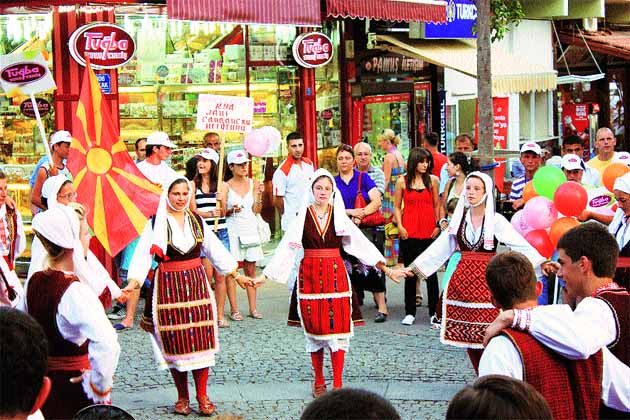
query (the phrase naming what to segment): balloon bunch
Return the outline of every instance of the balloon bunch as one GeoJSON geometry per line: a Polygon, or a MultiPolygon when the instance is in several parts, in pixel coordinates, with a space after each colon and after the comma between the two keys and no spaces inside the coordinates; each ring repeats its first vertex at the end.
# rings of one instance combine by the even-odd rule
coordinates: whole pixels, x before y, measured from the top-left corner
{"type": "Polygon", "coordinates": [[[247,133],[244,140],[244,148],[251,156],[262,157],[267,154],[274,152],[278,149],[281,141],[281,134],[275,127],[269,126],[265,126],[260,128],[254,129],[247,133]]]}
{"type": "MultiPolygon", "coordinates": [[[[511,224],[543,257],[550,258],[559,240],[563,234],[580,223],[576,218],[585,210],[588,204],[588,194],[585,188],[579,183],[567,180],[561,169],[551,166],[544,166],[537,170],[532,180],[527,183],[523,191],[523,198],[526,204],[523,209],[516,212],[511,219],[511,224]]],[[[602,176],[603,185],[612,193],[615,180],[626,173],[630,172],[630,168],[621,163],[613,163],[607,167],[602,176]]]]}

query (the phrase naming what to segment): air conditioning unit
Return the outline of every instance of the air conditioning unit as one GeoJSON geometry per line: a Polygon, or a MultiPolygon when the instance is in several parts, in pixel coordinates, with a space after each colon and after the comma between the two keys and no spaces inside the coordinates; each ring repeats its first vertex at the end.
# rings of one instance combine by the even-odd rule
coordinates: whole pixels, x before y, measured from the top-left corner
{"type": "Polygon", "coordinates": [[[591,18],[583,18],[583,29],[588,32],[596,32],[598,29],[598,19],[595,17],[591,18]]]}

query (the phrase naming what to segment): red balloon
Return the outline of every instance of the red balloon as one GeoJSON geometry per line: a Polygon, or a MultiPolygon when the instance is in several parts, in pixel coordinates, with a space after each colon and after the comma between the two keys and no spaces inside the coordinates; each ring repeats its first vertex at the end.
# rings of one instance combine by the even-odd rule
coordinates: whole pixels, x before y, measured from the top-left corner
{"type": "Polygon", "coordinates": [[[548,258],[553,254],[554,248],[546,231],[546,230],[538,229],[540,230],[533,230],[529,232],[525,235],[525,238],[543,257],[548,258]]]}
{"type": "Polygon", "coordinates": [[[630,169],[626,165],[622,163],[616,162],[617,163],[612,163],[606,167],[602,175],[602,182],[607,189],[611,192],[613,192],[614,183],[617,178],[624,175],[630,171],[630,169]]]}
{"type": "Polygon", "coordinates": [[[585,188],[577,182],[569,181],[560,185],[554,194],[554,205],[559,212],[566,216],[577,216],[586,208],[588,201],[588,194],[585,188]]]}
{"type": "Polygon", "coordinates": [[[572,217],[562,217],[552,224],[549,234],[550,242],[555,249],[559,240],[567,231],[580,224],[578,220],[572,217]]]}

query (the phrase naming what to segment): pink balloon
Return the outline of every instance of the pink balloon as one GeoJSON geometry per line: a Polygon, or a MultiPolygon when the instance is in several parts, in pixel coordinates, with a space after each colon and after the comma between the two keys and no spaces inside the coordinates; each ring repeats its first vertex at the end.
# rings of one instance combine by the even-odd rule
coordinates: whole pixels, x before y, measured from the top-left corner
{"type": "Polygon", "coordinates": [[[523,210],[519,210],[513,215],[511,219],[511,223],[514,228],[518,232],[523,236],[534,229],[528,225],[525,219],[524,212],[523,210]]]}
{"type": "Polygon", "coordinates": [[[523,210],[526,223],[533,229],[548,229],[558,217],[558,213],[551,200],[545,197],[538,196],[529,200],[525,205],[523,210]]]}
{"type": "Polygon", "coordinates": [[[260,157],[264,156],[267,151],[269,144],[269,140],[267,136],[262,135],[258,129],[254,129],[245,135],[244,146],[245,150],[253,156],[260,157]]]}

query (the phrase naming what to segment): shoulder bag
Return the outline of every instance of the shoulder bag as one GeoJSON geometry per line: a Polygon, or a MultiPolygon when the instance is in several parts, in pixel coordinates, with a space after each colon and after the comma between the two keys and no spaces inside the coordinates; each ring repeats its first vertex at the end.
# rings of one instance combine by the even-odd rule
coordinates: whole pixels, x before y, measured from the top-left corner
{"type": "MultiPolygon", "coordinates": [[[[384,225],[386,221],[379,207],[375,212],[368,215],[361,219],[360,227],[371,227],[384,225]]],[[[362,172],[359,172],[357,197],[356,195],[354,206],[355,209],[365,208],[367,204],[366,203],[362,193],[361,188],[362,172]]]]}

